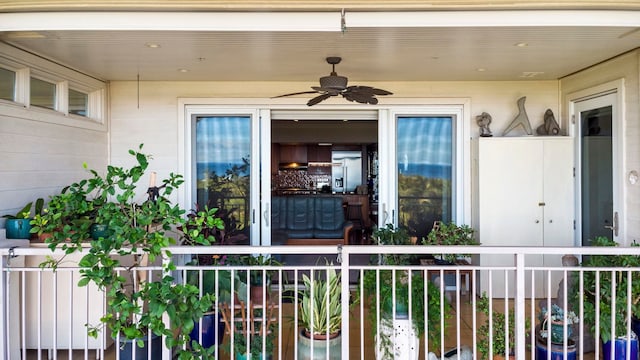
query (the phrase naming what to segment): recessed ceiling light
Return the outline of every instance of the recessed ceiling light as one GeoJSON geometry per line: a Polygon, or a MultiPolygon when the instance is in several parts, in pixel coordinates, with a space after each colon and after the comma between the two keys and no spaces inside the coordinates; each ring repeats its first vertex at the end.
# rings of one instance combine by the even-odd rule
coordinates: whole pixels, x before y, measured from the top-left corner
{"type": "Polygon", "coordinates": [[[180,72],[183,73],[186,73],[190,71],[187,69],[182,68],[177,70],[180,72]]]}
{"type": "Polygon", "coordinates": [[[296,122],[300,121],[297,119],[292,120],[295,122],[296,122]]]}
{"type": "Polygon", "coordinates": [[[487,70],[484,68],[477,68],[476,71],[480,72],[484,72],[487,70]]]}
{"type": "Polygon", "coordinates": [[[518,77],[525,78],[532,78],[542,74],[544,74],[544,72],[534,71],[524,71],[526,72],[522,72],[522,74],[518,77]]]}
{"type": "Polygon", "coordinates": [[[516,43],[515,46],[518,47],[527,47],[529,44],[525,42],[518,42],[520,43],[516,43]]]}
{"type": "Polygon", "coordinates": [[[160,44],[154,43],[146,43],[145,46],[149,48],[159,48],[161,47],[160,44]]]}

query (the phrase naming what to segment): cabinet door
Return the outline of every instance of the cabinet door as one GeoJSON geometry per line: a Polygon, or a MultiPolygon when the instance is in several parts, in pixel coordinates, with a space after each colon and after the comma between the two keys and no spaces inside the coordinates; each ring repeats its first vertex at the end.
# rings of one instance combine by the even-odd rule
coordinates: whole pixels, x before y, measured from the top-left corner
{"type": "Polygon", "coordinates": [[[295,162],[298,163],[307,163],[307,147],[303,145],[280,145],[280,162],[287,163],[295,162]]]}
{"type": "MultiPolygon", "coordinates": [[[[478,156],[479,168],[479,232],[481,245],[494,246],[543,246],[543,207],[539,205],[543,198],[543,179],[542,143],[532,138],[493,138],[495,139],[480,139],[478,156]]],[[[505,278],[504,271],[495,271],[491,274],[492,280],[492,295],[496,297],[515,296],[515,288],[513,280],[514,273],[510,273],[508,294],[505,294],[505,278]]],[[[482,265],[499,266],[510,266],[514,264],[512,255],[483,255],[480,260],[482,265]]],[[[529,265],[543,265],[543,258],[537,254],[524,259],[529,265]]],[[[483,273],[480,279],[480,290],[488,292],[489,282],[488,273],[483,273]]],[[[529,275],[525,288],[530,293],[531,285],[529,275]]]]}
{"type": "MultiPolygon", "coordinates": [[[[575,217],[574,206],[574,195],[575,197],[573,170],[574,159],[573,152],[573,139],[566,137],[549,139],[544,140],[544,174],[543,178],[544,194],[544,246],[574,246],[574,235],[573,222],[575,217]]],[[[546,254],[544,258],[544,266],[562,267],[562,254],[546,254]]],[[[556,271],[551,274],[550,283],[551,295],[555,296],[560,281],[562,277],[562,273],[556,271]]],[[[546,278],[544,293],[539,295],[546,296],[546,278]]]]}

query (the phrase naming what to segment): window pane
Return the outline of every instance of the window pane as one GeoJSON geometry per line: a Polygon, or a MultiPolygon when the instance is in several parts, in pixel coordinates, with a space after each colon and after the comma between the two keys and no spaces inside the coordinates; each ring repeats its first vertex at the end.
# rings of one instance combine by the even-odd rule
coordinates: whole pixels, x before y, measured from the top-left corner
{"type": "Polygon", "coordinates": [[[69,90],[69,97],[68,101],[69,105],[69,114],[73,114],[83,116],[87,116],[88,99],[88,95],[84,93],[70,89],[69,90]]]}
{"type": "Polygon", "coordinates": [[[15,101],[15,96],[14,98],[15,90],[15,86],[16,76],[15,72],[6,69],[0,68],[0,99],[6,100],[15,101]]]}
{"type": "Polygon", "coordinates": [[[30,104],[33,106],[37,106],[56,110],[55,108],[56,85],[45,81],[34,78],[30,78],[30,104]]]}
{"type": "Polygon", "coordinates": [[[225,224],[224,234],[220,234],[217,240],[226,243],[244,243],[249,241],[250,182],[251,118],[247,116],[213,116],[209,117],[197,117],[196,122],[196,173],[197,205],[201,210],[206,206],[219,209],[217,215],[221,217],[225,224]]]}
{"type": "Polygon", "coordinates": [[[434,221],[441,221],[450,222],[452,218],[452,179],[453,145],[452,117],[398,117],[397,124],[398,204],[399,212],[399,225],[407,229],[412,236],[425,237],[431,229],[434,221]]]}

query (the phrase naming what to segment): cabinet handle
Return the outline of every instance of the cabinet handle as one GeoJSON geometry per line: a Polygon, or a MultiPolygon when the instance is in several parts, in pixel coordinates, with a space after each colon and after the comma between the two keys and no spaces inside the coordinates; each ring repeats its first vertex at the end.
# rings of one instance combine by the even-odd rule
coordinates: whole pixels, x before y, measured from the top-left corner
{"type": "Polygon", "coordinates": [[[538,206],[544,206],[547,204],[544,202],[540,202],[539,201],[538,206]]]}
{"type": "Polygon", "coordinates": [[[539,220],[535,220],[535,222],[536,224],[540,222],[539,220]]]}
{"type": "Polygon", "coordinates": [[[549,223],[552,223],[553,221],[554,220],[549,220],[549,223]]]}

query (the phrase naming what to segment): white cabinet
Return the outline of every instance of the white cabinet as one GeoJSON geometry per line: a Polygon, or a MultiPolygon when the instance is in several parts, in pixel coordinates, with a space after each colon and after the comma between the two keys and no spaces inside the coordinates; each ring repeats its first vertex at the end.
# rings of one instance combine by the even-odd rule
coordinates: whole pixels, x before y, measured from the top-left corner
{"type": "MultiPolygon", "coordinates": [[[[573,152],[573,139],[568,137],[504,137],[502,138],[479,138],[477,150],[477,163],[478,181],[476,198],[478,202],[478,233],[481,245],[494,246],[573,246],[574,201],[573,152]]],[[[527,264],[536,266],[561,266],[562,253],[557,255],[534,255],[526,257],[527,264]]],[[[505,297],[505,271],[494,271],[491,275],[492,296],[505,297]]],[[[514,265],[513,256],[501,255],[482,255],[479,259],[480,265],[514,265]]],[[[536,297],[546,296],[546,275],[536,271],[534,289],[536,297]]],[[[480,276],[480,293],[485,292],[489,293],[489,273],[483,272],[480,276]]],[[[509,271],[508,296],[513,297],[515,293],[514,273],[509,271]]],[[[529,297],[532,289],[530,272],[527,272],[525,288],[529,297]]],[[[551,278],[551,291],[554,296],[560,275],[551,278]]]]}
{"type": "MultiPolygon", "coordinates": [[[[53,349],[55,344],[57,349],[105,349],[113,343],[109,333],[106,337],[101,333],[97,339],[88,336],[85,324],[96,326],[100,325],[100,320],[106,306],[103,294],[93,283],[85,287],[78,287],[77,283],[81,278],[78,269],[69,270],[70,267],[76,267],[81,255],[75,253],[66,256],[55,273],[50,271],[38,272],[27,272],[24,291],[26,311],[25,336],[24,343],[27,349],[53,349]]],[[[29,256],[26,261],[26,267],[36,267],[42,262],[46,260],[46,256],[29,256]]]]}

